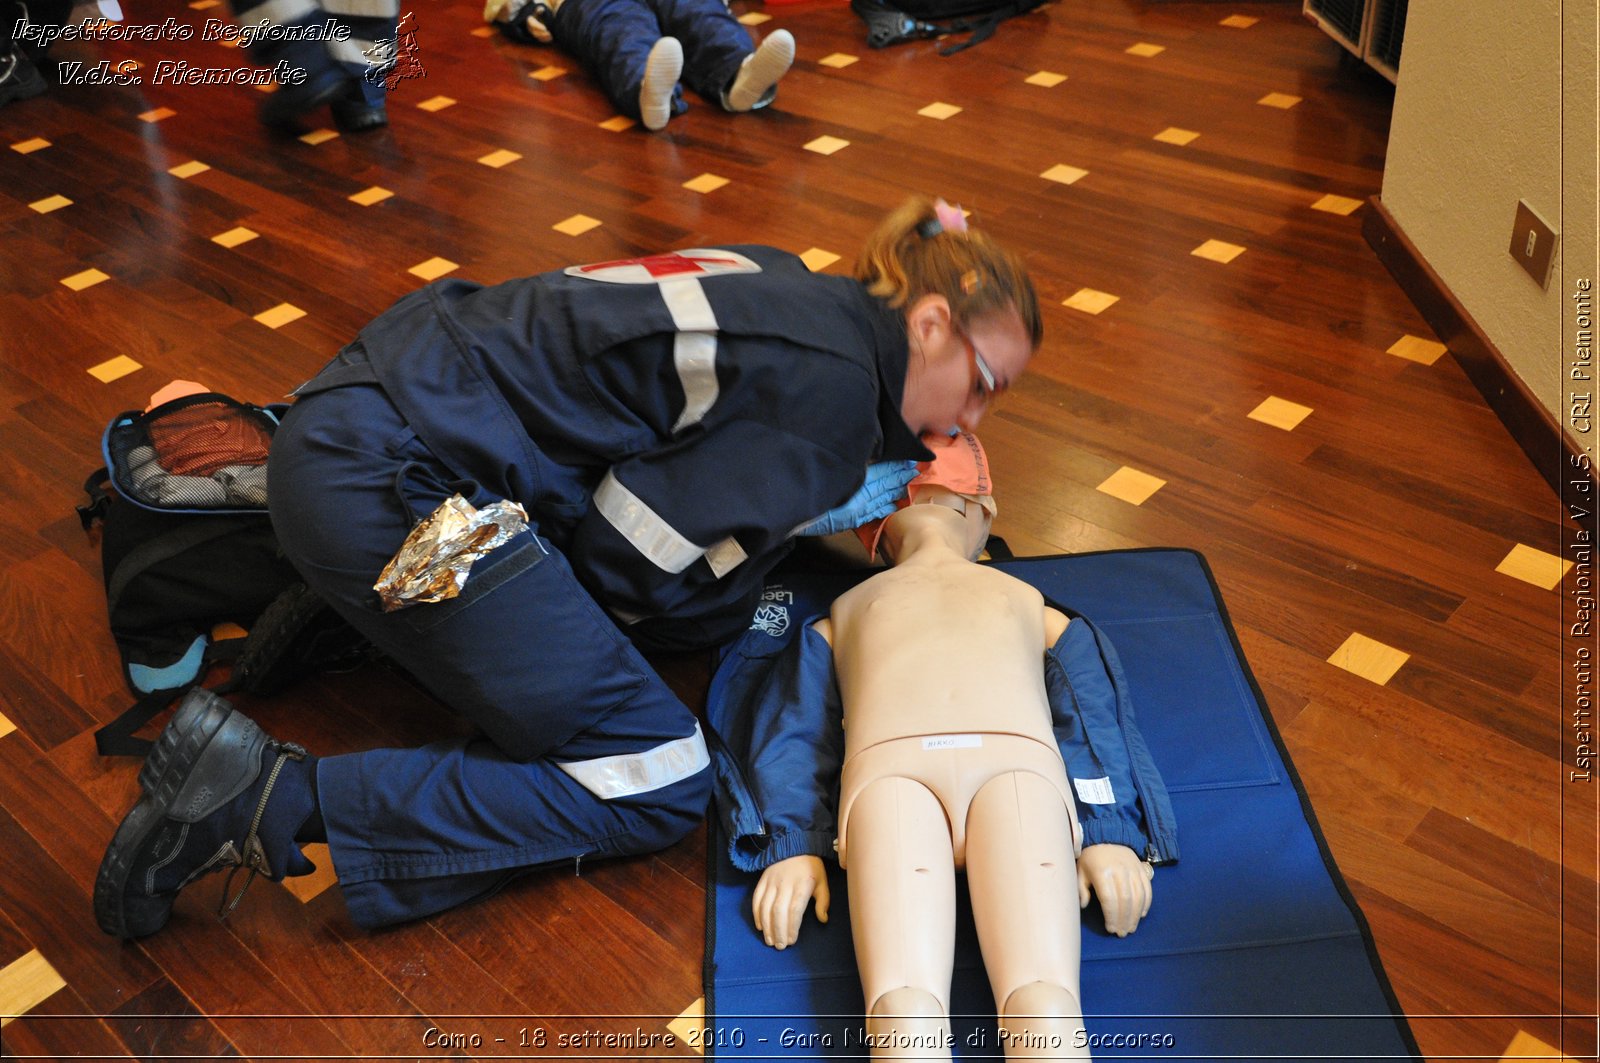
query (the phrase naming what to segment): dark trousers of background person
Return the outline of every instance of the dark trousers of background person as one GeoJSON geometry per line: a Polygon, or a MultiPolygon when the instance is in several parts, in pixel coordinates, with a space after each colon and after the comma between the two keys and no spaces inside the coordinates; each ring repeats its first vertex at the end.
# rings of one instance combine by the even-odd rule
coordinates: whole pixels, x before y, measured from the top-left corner
{"type": "Polygon", "coordinates": [[[294,88],[295,97],[313,102],[330,94],[330,86],[339,86],[334,98],[338,118],[340,104],[347,106],[361,104],[381,111],[384,104],[383,74],[395,63],[400,0],[232,0],[232,12],[240,26],[267,23],[272,27],[299,30],[320,30],[333,25],[349,31],[343,40],[292,40],[256,39],[246,50],[252,61],[267,68],[282,62],[306,72],[306,82],[294,88]]]}

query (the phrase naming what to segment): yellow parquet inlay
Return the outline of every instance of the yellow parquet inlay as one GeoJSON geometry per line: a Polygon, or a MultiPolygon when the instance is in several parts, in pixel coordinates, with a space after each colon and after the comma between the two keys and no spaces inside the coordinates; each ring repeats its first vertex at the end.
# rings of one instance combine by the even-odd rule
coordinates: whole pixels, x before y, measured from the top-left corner
{"type": "Polygon", "coordinates": [[[142,365],[124,354],[89,368],[87,372],[103,383],[109,383],[141,369],[142,365]]]}
{"type": "Polygon", "coordinates": [[[1560,1050],[1543,1042],[1525,1031],[1519,1030],[1502,1054],[1502,1063],[1511,1063],[1511,1061],[1532,1060],[1550,1061],[1550,1063],[1578,1063],[1578,1059],[1563,1055],[1560,1050]]]}
{"type": "Polygon", "coordinates": [[[60,283],[75,291],[80,291],[110,279],[109,275],[96,268],[92,268],[61,279],[60,283]]]}
{"type": "Polygon", "coordinates": [[[566,68],[554,65],[548,65],[533,71],[528,75],[530,79],[546,82],[559,78],[568,73],[566,68]]]}
{"type": "Polygon", "coordinates": [[[440,111],[456,104],[456,100],[447,96],[439,95],[420,102],[416,106],[417,108],[431,113],[440,111]]]}
{"type": "Polygon", "coordinates": [[[1351,634],[1343,644],[1328,658],[1328,663],[1379,685],[1385,685],[1410,658],[1410,654],[1356,632],[1351,634]]]}
{"type": "Polygon", "coordinates": [[[306,133],[298,138],[301,142],[311,146],[316,146],[337,138],[341,135],[335,130],[324,128],[306,133]]]}
{"type": "Polygon", "coordinates": [[[444,258],[436,256],[410,267],[408,272],[426,281],[431,281],[454,271],[459,268],[459,264],[444,258]]]}
{"type": "Polygon", "coordinates": [[[839,261],[841,256],[835,253],[814,247],[801,253],[799,257],[810,270],[814,272],[820,271],[839,261]]]}
{"type": "Polygon", "coordinates": [[[1547,590],[1557,587],[1566,574],[1575,565],[1572,561],[1523,544],[1516,544],[1497,566],[1495,571],[1547,590]]]}
{"type": "Polygon", "coordinates": [[[1183,129],[1176,127],[1169,127],[1154,135],[1154,140],[1179,146],[1185,146],[1192,142],[1201,135],[1197,132],[1183,129]]]}
{"type": "Polygon", "coordinates": [[[394,196],[393,192],[380,186],[372,186],[348,197],[349,200],[363,206],[370,206],[383,201],[394,196]]]}
{"type": "Polygon", "coordinates": [[[804,145],[805,150],[824,155],[831,155],[841,150],[849,145],[850,141],[829,135],[824,135],[809,142],[804,145]]]}
{"type": "Polygon", "coordinates": [[[1135,506],[1141,505],[1167,484],[1165,480],[1132,468],[1125,465],[1097,486],[1097,490],[1135,506]]]}
{"type": "Polygon", "coordinates": [[[1273,92],[1259,99],[1258,104],[1274,108],[1286,110],[1298,105],[1302,101],[1301,97],[1283,93],[1273,92]]]}
{"type": "Polygon", "coordinates": [[[215,235],[210,239],[215,243],[226,248],[234,248],[257,238],[259,234],[254,231],[244,227],[238,227],[215,235]]]}
{"type": "Polygon", "coordinates": [[[51,142],[41,137],[35,137],[11,144],[12,150],[21,154],[29,154],[50,147],[51,142]]]}
{"type": "Polygon", "coordinates": [[[600,220],[581,214],[576,214],[552,226],[555,231],[571,236],[577,236],[588,232],[602,224],[600,220]]]}
{"type": "Polygon", "coordinates": [[[1058,164],[1040,174],[1043,179],[1070,185],[1088,175],[1089,171],[1065,164],[1058,164]]]}
{"type": "Polygon", "coordinates": [[[710,173],[704,173],[682,184],[684,189],[703,194],[714,192],[730,183],[729,179],[710,173]]]}
{"type": "Polygon", "coordinates": [[[49,213],[63,208],[72,205],[73,201],[65,196],[57,194],[28,204],[31,209],[41,214],[49,213]]]}
{"type": "Polygon", "coordinates": [[[148,123],[155,123],[166,119],[175,116],[177,112],[169,108],[163,107],[159,107],[142,113],[138,115],[139,119],[148,123]]]}
{"type": "Polygon", "coordinates": [[[759,25],[771,20],[773,16],[759,12],[750,12],[738,17],[737,21],[746,26],[752,26],[759,25]]]}
{"type": "Polygon", "coordinates": [[[1142,57],[1153,57],[1165,51],[1165,46],[1145,42],[1141,42],[1125,49],[1126,54],[1142,57]]]}
{"type": "Polygon", "coordinates": [[[635,120],[625,115],[618,115],[598,124],[600,128],[615,132],[620,132],[631,128],[637,124],[635,120]]]}
{"type": "Polygon", "coordinates": [[[34,949],[0,969],[0,1017],[0,1026],[7,1024],[15,1017],[23,1015],[66,985],[63,979],[38,950],[34,949]]]}
{"type": "Polygon", "coordinates": [[[281,885],[303,903],[308,903],[336,883],[337,879],[328,846],[323,843],[312,843],[301,846],[302,852],[316,867],[312,874],[282,879],[281,885]]]}
{"type": "Polygon", "coordinates": [[[1422,337],[1407,334],[1388,348],[1386,353],[1427,365],[1433,365],[1448,349],[1445,345],[1422,337]]]}
{"type": "Polygon", "coordinates": [[[306,312],[289,303],[282,303],[254,316],[254,320],[269,328],[275,329],[306,316],[306,312]]]}
{"type": "Polygon", "coordinates": [[[1313,412],[1312,408],[1273,396],[1267,398],[1247,415],[1251,419],[1287,431],[1291,431],[1313,412]]]}
{"type": "Polygon", "coordinates": [[[1108,293],[1085,287],[1080,289],[1064,301],[1062,305],[1092,315],[1098,315],[1118,301],[1119,297],[1108,293]]]}
{"type": "Polygon", "coordinates": [[[500,149],[478,158],[476,162],[491,168],[500,168],[521,159],[522,155],[516,152],[505,149],[500,149]]]}
{"type": "Polygon", "coordinates": [[[832,53],[817,61],[820,65],[836,69],[845,68],[859,61],[859,57],[844,53],[832,53]]]}
{"type": "Polygon", "coordinates": [[[1069,79],[1067,75],[1046,71],[1039,71],[1024,79],[1025,84],[1041,87],[1052,88],[1069,79]]]}
{"type": "Polygon", "coordinates": [[[1223,264],[1230,263],[1246,250],[1244,247],[1215,239],[1209,239],[1189,253],[1194,256],[1223,264]]]}
{"type": "Polygon", "coordinates": [[[184,180],[212,169],[208,164],[195,160],[190,161],[173,167],[166,171],[171,175],[184,180]]]}
{"type": "Polygon", "coordinates": [[[704,997],[697,999],[685,1008],[677,1017],[667,1024],[667,1029],[677,1038],[680,1043],[688,1046],[699,1054],[704,1056],[703,1037],[699,1035],[705,1026],[704,997]]]}
{"type": "Polygon", "coordinates": [[[924,107],[917,112],[919,115],[939,120],[944,120],[962,112],[962,108],[943,102],[935,102],[924,107]]]}
{"type": "Polygon", "coordinates": [[[1324,212],[1347,216],[1362,206],[1362,200],[1336,195],[1331,193],[1321,197],[1311,205],[1312,209],[1324,212]]]}
{"type": "Polygon", "coordinates": [[[1232,15],[1220,20],[1219,25],[1232,28],[1245,29],[1249,28],[1257,23],[1259,19],[1255,17],[1240,15],[1232,15]]]}
{"type": "Polygon", "coordinates": [[[16,726],[7,718],[2,714],[0,714],[0,739],[16,730],[16,726]]]}

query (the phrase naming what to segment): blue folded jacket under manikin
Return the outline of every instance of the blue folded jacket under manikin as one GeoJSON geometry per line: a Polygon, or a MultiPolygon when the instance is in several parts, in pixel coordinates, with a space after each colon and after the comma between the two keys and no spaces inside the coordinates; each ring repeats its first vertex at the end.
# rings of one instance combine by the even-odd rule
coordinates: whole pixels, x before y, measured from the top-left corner
{"type": "MultiPolygon", "coordinates": [[[[1162,549],[998,562],[999,567],[1084,616],[1116,647],[1145,744],[1163,780],[1182,839],[1181,860],[1157,868],[1153,909],[1134,935],[1120,940],[1105,933],[1094,905],[1084,914],[1081,982],[1087,1043],[1097,1058],[1356,1059],[1421,1059],[1379,962],[1368,928],[1335,865],[1242,654],[1208,566],[1195,552],[1162,549]]],[[[708,1057],[723,1059],[865,1057],[862,1001],[851,941],[844,873],[832,864],[832,913],[826,926],[808,916],[797,945],[780,952],[766,946],[751,922],[751,893],[758,875],[735,868],[720,815],[710,842],[705,977],[708,1057]]],[[[1002,1047],[964,890],[958,888],[957,954],[951,1000],[956,1059],[1000,1058],[1002,1047]]],[[[790,573],[768,591],[785,618],[818,614],[859,575],[790,573]]],[[[711,687],[708,719],[727,723],[728,692],[740,688],[740,657],[729,655],[711,687]]],[[[756,623],[775,623],[777,611],[767,607],[756,623]]]]}

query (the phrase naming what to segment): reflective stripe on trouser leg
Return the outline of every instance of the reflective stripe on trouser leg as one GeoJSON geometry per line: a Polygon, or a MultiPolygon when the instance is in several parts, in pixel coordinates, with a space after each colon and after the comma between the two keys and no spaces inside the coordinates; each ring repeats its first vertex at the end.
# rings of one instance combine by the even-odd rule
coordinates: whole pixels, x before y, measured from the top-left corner
{"type": "Polygon", "coordinates": [[[556,761],[558,767],[594,794],[607,801],[654,791],[691,776],[707,767],[710,759],[699,724],[696,721],[694,734],[638,753],[615,755],[583,761],[556,761]]]}

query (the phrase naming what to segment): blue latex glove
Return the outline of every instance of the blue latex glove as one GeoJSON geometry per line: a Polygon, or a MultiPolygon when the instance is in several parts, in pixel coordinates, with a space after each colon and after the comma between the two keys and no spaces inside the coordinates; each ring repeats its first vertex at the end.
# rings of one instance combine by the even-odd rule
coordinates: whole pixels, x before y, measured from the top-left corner
{"type": "Polygon", "coordinates": [[[880,461],[868,466],[864,482],[847,501],[795,529],[793,535],[820,536],[853,529],[894,512],[897,500],[905,493],[906,486],[918,473],[916,461],[880,461]]]}

